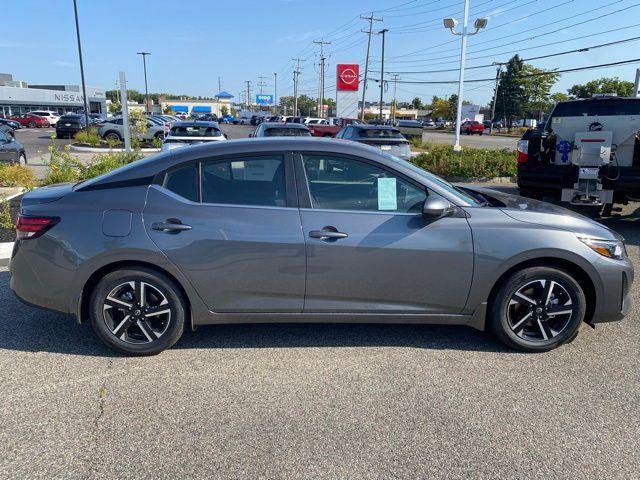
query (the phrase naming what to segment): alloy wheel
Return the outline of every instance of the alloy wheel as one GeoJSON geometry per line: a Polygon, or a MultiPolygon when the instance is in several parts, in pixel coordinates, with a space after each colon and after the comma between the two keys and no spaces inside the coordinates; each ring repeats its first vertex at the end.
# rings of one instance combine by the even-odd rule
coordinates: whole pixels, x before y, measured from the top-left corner
{"type": "Polygon", "coordinates": [[[24,154],[20,154],[18,161],[18,164],[21,166],[25,166],[27,162],[26,160],[26,156],[24,154]]]}
{"type": "Polygon", "coordinates": [[[556,280],[546,279],[538,279],[529,282],[517,289],[510,298],[507,308],[507,318],[509,326],[516,335],[524,340],[536,342],[545,342],[555,337],[567,328],[578,307],[565,287],[556,280]]]}
{"type": "Polygon", "coordinates": [[[113,288],[106,297],[103,303],[103,318],[107,327],[114,336],[127,343],[140,344],[146,344],[156,341],[167,331],[171,320],[171,306],[164,293],[158,288],[149,283],[138,280],[121,283],[113,288]]]}

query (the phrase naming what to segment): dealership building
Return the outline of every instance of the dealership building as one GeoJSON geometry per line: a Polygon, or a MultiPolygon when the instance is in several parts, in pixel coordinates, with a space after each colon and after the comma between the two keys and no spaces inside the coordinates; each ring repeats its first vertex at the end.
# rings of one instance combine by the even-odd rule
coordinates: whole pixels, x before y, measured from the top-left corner
{"type": "MultiPolygon", "coordinates": [[[[48,110],[61,113],[82,111],[84,107],[82,88],[78,85],[62,85],[40,84],[36,85],[14,80],[11,74],[0,74],[0,116],[5,117],[29,112],[35,110],[48,110]]],[[[89,113],[107,113],[106,98],[104,89],[86,86],[89,113]]]]}

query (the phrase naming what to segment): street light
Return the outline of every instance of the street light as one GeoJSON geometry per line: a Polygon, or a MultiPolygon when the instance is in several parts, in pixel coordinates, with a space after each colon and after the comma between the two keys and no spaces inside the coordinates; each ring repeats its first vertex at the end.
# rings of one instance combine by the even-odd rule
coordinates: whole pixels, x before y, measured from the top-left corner
{"type": "Polygon", "coordinates": [[[461,152],[462,150],[460,143],[460,131],[462,110],[463,94],[464,71],[466,59],[466,51],[467,37],[476,34],[487,25],[489,19],[481,18],[475,20],[474,24],[475,32],[468,32],[469,0],[465,0],[464,5],[464,9],[463,28],[461,33],[454,30],[458,23],[455,18],[445,18],[443,21],[445,28],[449,29],[453,35],[462,35],[458,95],[458,99],[456,119],[456,130],[454,152],[461,152]]]}
{"type": "Polygon", "coordinates": [[[86,92],[85,79],[84,74],[83,59],[81,45],[77,7],[77,2],[74,0],[73,4],[74,8],[75,22],[77,38],[77,42],[79,58],[81,77],[81,82],[83,97],[83,102],[85,121],[85,128],[89,128],[88,106],[88,102],[86,92]]]}
{"type": "Polygon", "coordinates": [[[146,56],[152,54],[148,52],[137,52],[137,54],[142,56],[143,60],[144,75],[145,83],[145,111],[148,115],[149,113],[149,105],[148,90],[147,83],[146,62],[146,56]]]}

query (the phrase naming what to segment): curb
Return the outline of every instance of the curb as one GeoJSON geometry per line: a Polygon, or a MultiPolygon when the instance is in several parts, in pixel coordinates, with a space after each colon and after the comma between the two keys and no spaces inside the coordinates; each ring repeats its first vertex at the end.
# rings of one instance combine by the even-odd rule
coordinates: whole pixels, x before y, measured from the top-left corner
{"type": "MultiPolygon", "coordinates": [[[[103,148],[85,147],[77,146],[73,144],[70,144],[70,151],[92,153],[100,153],[119,152],[123,152],[126,150],[123,148],[111,148],[113,149],[103,148]]],[[[160,152],[162,149],[148,148],[141,148],[140,151],[143,152],[160,152]]]]}
{"type": "Polygon", "coordinates": [[[9,264],[13,248],[14,242],[0,242],[0,268],[9,266],[9,264]]]}

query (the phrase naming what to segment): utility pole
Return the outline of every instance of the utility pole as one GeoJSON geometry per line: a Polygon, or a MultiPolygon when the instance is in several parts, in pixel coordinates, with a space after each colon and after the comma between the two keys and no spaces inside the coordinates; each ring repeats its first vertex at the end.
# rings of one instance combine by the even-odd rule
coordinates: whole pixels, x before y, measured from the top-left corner
{"type": "Polygon", "coordinates": [[[383,103],[384,81],[384,68],[385,46],[385,35],[388,29],[384,29],[377,33],[382,35],[382,40],[381,63],[381,67],[380,90],[380,101],[379,118],[381,125],[383,118],[383,103]]]}
{"type": "Polygon", "coordinates": [[[78,1],[74,0],[74,5],[75,23],[76,29],[78,50],[80,67],[82,89],[83,95],[83,100],[85,119],[85,128],[89,128],[88,106],[85,83],[83,63],[83,59],[81,47],[81,41],[80,36],[78,16],[77,7],[77,2],[78,1]]]}
{"type": "Polygon", "coordinates": [[[363,83],[362,100],[360,114],[360,119],[364,122],[364,115],[366,92],[368,76],[369,56],[370,53],[371,37],[373,33],[373,22],[382,22],[384,18],[374,18],[373,13],[368,17],[364,16],[360,16],[360,18],[369,21],[369,26],[368,30],[362,30],[362,32],[368,34],[367,51],[366,55],[364,76],[363,83]]]}
{"type": "Polygon", "coordinates": [[[218,76],[218,91],[221,92],[221,78],[222,77],[218,76]]]}
{"type": "Polygon", "coordinates": [[[294,110],[293,115],[295,116],[297,115],[298,107],[298,98],[297,91],[298,83],[300,72],[300,62],[304,62],[306,60],[299,58],[295,58],[297,59],[292,59],[297,62],[296,64],[296,68],[293,73],[294,73],[294,110]]]}
{"type": "Polygon", "coordinates": [[[146,56],[151,54],[148,52],[137,52],[138,55],[142,55],[143,61],[144,74],[145,86],[145,111],[148,115],[149,113],[149,100],[147,82],[146,61],[146,56]]]}
{"type": "Polygon", "coordinates": [[[491,113],[489,133],[492,134],[493,132],[493,120],[495,116],[495,112],[498,94],[498,92],[501,76],[502,63],[492,62],[499,67],[497,67],[496,79],[494,91],[494,96],[492,104],[492,109],[491,113]]]}
{"type": "Polygon", "coordinates": [[[274,114],[276,114],[277,116],[278,111],[277,92],[277,73],[274,73],[274,114]]]}
{"type": "Polygon", "coordinates": [[[262,96],[263,92],[263,87],[267,85],[266,84],[264,81],[265,76],[260,75],[259,77],[258,75],[259,80],[258,84],[257,84],[260,90],[259,92],[262,96]]]}
{"type": "Polygon", "coordinates": [[[393,110],[393,120],[395,123],[396,117],[397,103],[396,96],[397,86],[397,82],[399,79],[399,75],[394,73],[393,78],[394,87],[393,96],[393,102],[392,106],[393,110]]]}
{"type": "Polygon", "coordinates": [[[244,82],[246,83],[246,102],[247,110],[250,110],[250,95],[251,81],[249,80],[244,82]]]}
{"type": "Polygon", "coordinates": [[[320,83],[318,105],[318,115],[320,118],[324,118],[324,82],[325,62],[324,49],[324,45],[328,45],[332,43],[321,40],[317,41],[313,41],[314,44],[320,45],[320,58],[321,64],[320,79],[320,83]]]}

